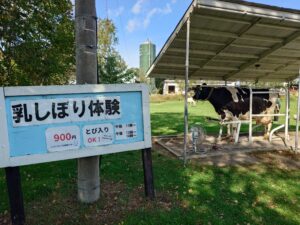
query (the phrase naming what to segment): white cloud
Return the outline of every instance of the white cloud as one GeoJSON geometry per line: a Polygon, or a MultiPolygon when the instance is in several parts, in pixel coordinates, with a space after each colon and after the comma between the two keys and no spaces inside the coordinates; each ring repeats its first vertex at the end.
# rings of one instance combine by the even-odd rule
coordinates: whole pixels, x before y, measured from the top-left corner
{"type": "Polygon", "coordinates": [[[150,23],[151,19],[158,11],[158,9],[156,8],[153,9],[149,11],[151,12],[147,12],[149,13],[147,14],[145,20],[144,18],[143,24],[144,28],[148,27],[148,26],[150,23]]]}
{"type": "Polygon", "coordinates": [[[144,29],[145,28],[147,28],[151,21],[152,17],[156,14],[168,14],[172,12],[172,9],[169,3],[168,2],[164,8],[154,8],[148,12],[143,22],[144,29]]]}
{"type": "Polygon", "coordinates": [[[108,12],[109,17],[118,17],[124,12],[124,8],[125,7],[122,6],[118,7],[119,8],[113,10],[109,9],[108,12]]]}
{"type": "Polygon", "coordinates": [[[142,10],[142,8],[143,4],[148,0],[137,0],[137,1],[132,8],[132,13],[137,14],[139,14],[142,10]]]}
{"type": "Polygon", "coordinates": [[[164,9],[162,9],[159,11],[163,14],[168,14],[172,12],[172,9],[169,3],[167,3],[164,9]]]}
{"type": "Polygon", "coordinates": [[[136,19],[130,19],[127,24],[126,29],[128,32],[132,32],[140,26],[140,22],[136,19]]]}
{"type": "MultiPolygon", "coordinates": [[[[151,22],[153,16],[158,15],[164,15],[172,13],[172,9],[171,5],[176,3],[177,0],[170,0],[165,6],[160,8],[158,7],[153,8],[147,11],[146,15],[142,14],[141,14],[138,19],[137,17],[129,20],[127,24],[126,29],[128,32],[132,32],[140,27],[147,28],[151,22]],[[144,19],[143,17],[144,15],[144,19]]],[[[143,5],[147,0],[137,0],[131,11],[135,14],[137,14],[141,13],[143,5]]]]}

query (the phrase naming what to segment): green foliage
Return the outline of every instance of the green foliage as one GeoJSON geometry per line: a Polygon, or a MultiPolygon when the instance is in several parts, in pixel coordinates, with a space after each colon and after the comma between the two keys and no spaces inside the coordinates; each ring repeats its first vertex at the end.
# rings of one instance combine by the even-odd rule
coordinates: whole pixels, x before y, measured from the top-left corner
{"type": "Polygon", "coordinates": [[[72,6],[70,1],[66,0],[32,0],[28,1],[22,0],[17,0],[13,1],[7,0],[2,0],[0,7],[0,28],[1,32],[0,43],[0,85],[31,85],[66,84],[72,74],[74,67],[74,22],[72,19],[72,6]]]}
{"type": "Polygon", "coordinates": [[[159,95],[160,94],[163,94],[163,88],[165,79],[161,78],[155,78],[155,86],[158,90],[159,95]]]}
{"type": "Polygon", "coordinates": [[[114,46],[118,43],[118,39],[116,36],[116,28],[112,21],[113,20],[105,19],[99,19],[98,22],[97,26],[98,32],[98,50],[99,54],[98,55],[99,58],[101,63],[105,62],[101,60],[103,60],[110,55],[111,51],[115,50],[114,49],[114,46]]]}
{"type": "Polygon", "coordinates": [[[138,70],[134,68],[128,69],[127,65],[118,52],[115,48],[115,46],[118,42],[116,35],[116,30],[115,26],[112,21],[113,20],[107,19],[100,19],[98,22],[98,67],[99,79],[100,83],[108,84],[111,83],[127,83],[132,81],[138,74],[138,70]]]}
{"type": "Polygon", "coordinates": [[[136,70],[132,68],[128,70],[126,63],[116,51],[113,51],[105,58],[104,63],[100,63],[98,69],[99,69],[100,77],[100,83],[108,84],[113,83],[127,83],[133,80],[137,75],[137,74],[136,70]]]}
{"type": "MultiPolygon", "coordinates": [[[[180,94],[176,95],[177,94],[169,95],[153,94],[150,97],[151,104],[152,103],[160,103],[169,104],[166,102],[171,101],[182,101],[183,103],[184,99],[184,95],[178,95],[180,94]]],[[[156,107],[156,104],[152,104],[152,107],[156,107]]],[[[179,107],[178,110],[181,110],[179,107]]]]}

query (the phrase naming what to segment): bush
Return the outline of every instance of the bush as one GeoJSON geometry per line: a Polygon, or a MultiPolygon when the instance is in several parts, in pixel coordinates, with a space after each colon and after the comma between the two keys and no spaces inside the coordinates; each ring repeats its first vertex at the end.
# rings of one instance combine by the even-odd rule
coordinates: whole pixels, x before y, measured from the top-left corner
{"type": "Polygon", "coordinates": [[[155,103],[157,103],[169,101],[182,101],[184,100],[184,96],[179,94],[177,95],[173,94],[175,95],[166,95],[154,94],[150,96],[150,102],[155,103]]]}

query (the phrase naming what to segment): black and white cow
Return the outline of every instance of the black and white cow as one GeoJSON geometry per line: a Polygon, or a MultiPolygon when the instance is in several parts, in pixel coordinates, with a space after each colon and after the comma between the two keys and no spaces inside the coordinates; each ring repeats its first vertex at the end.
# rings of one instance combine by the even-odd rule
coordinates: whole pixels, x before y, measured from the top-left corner
{"type": "MultiPolygon", "coordinates": [[[[221,117],[221,121],[244,120],[249,120],[249,111],[250,89],[246,88],[232,87],[209,87],[204,84],[202,86],[198,86],[193,89],[196,94],[192,97],[196,100],[208,100],[213,106],[215,110],[221,117]]],[[[273,114],[276,106],[276,102],[278,98],[278,94],[270,94],[253,94],[253,99],[252,110],[253,114],[273,114]]],[[[258,124],[262,124],[265,125],[265,138],[268,137],[271,130],[273,117],[269,116],[265,116],[263,117],[258,117],[254,118],[258,124]]],[[[270,89],[251,89],[254,91],[268,92],[270,89]]]]}

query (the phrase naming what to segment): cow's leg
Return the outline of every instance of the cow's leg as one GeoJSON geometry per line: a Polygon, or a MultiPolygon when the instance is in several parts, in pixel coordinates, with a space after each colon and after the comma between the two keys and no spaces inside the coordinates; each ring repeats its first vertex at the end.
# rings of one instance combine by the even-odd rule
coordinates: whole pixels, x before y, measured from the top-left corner
{"type": "Polygon", "coordinates": [[[231,130],[232,126],[231,124],[227,124],[227,138],[230,137],[231,137],[231,132],[232,134],[231,130]]]}
{"type": "Polygon", "coordinates": [[[236,140],[236,136],[238,135],[237,130],[237,124],[232,124],[232,136],[231,140],[232,142],[236,140]]]}
{"type": "Polygon", "coordinates": [[[241,126],[241,123],[238,123],[237,126],[237,130],[235,138],[235,144],[237,144],[238,143],[241,126]]]}
{"type": "Polygon", "coordinates": [[[217,140],[220,141],[222,140],[223,126],[224,125],[220,125],[219,134],[217,140]]]}
{"type": "Polygon", "coordinates": [[[267,138],[267,134],[268,126],[266,125],[264,125],[264,137],[265,141],[267,138]]]}
{"type": "Polygon", "coordinates": [[[270,131],[271,133],[272,123],[267,123],[269,124],[265,125],[265,130],[264,139],[268,140],[269,139],[270,131]]]}

